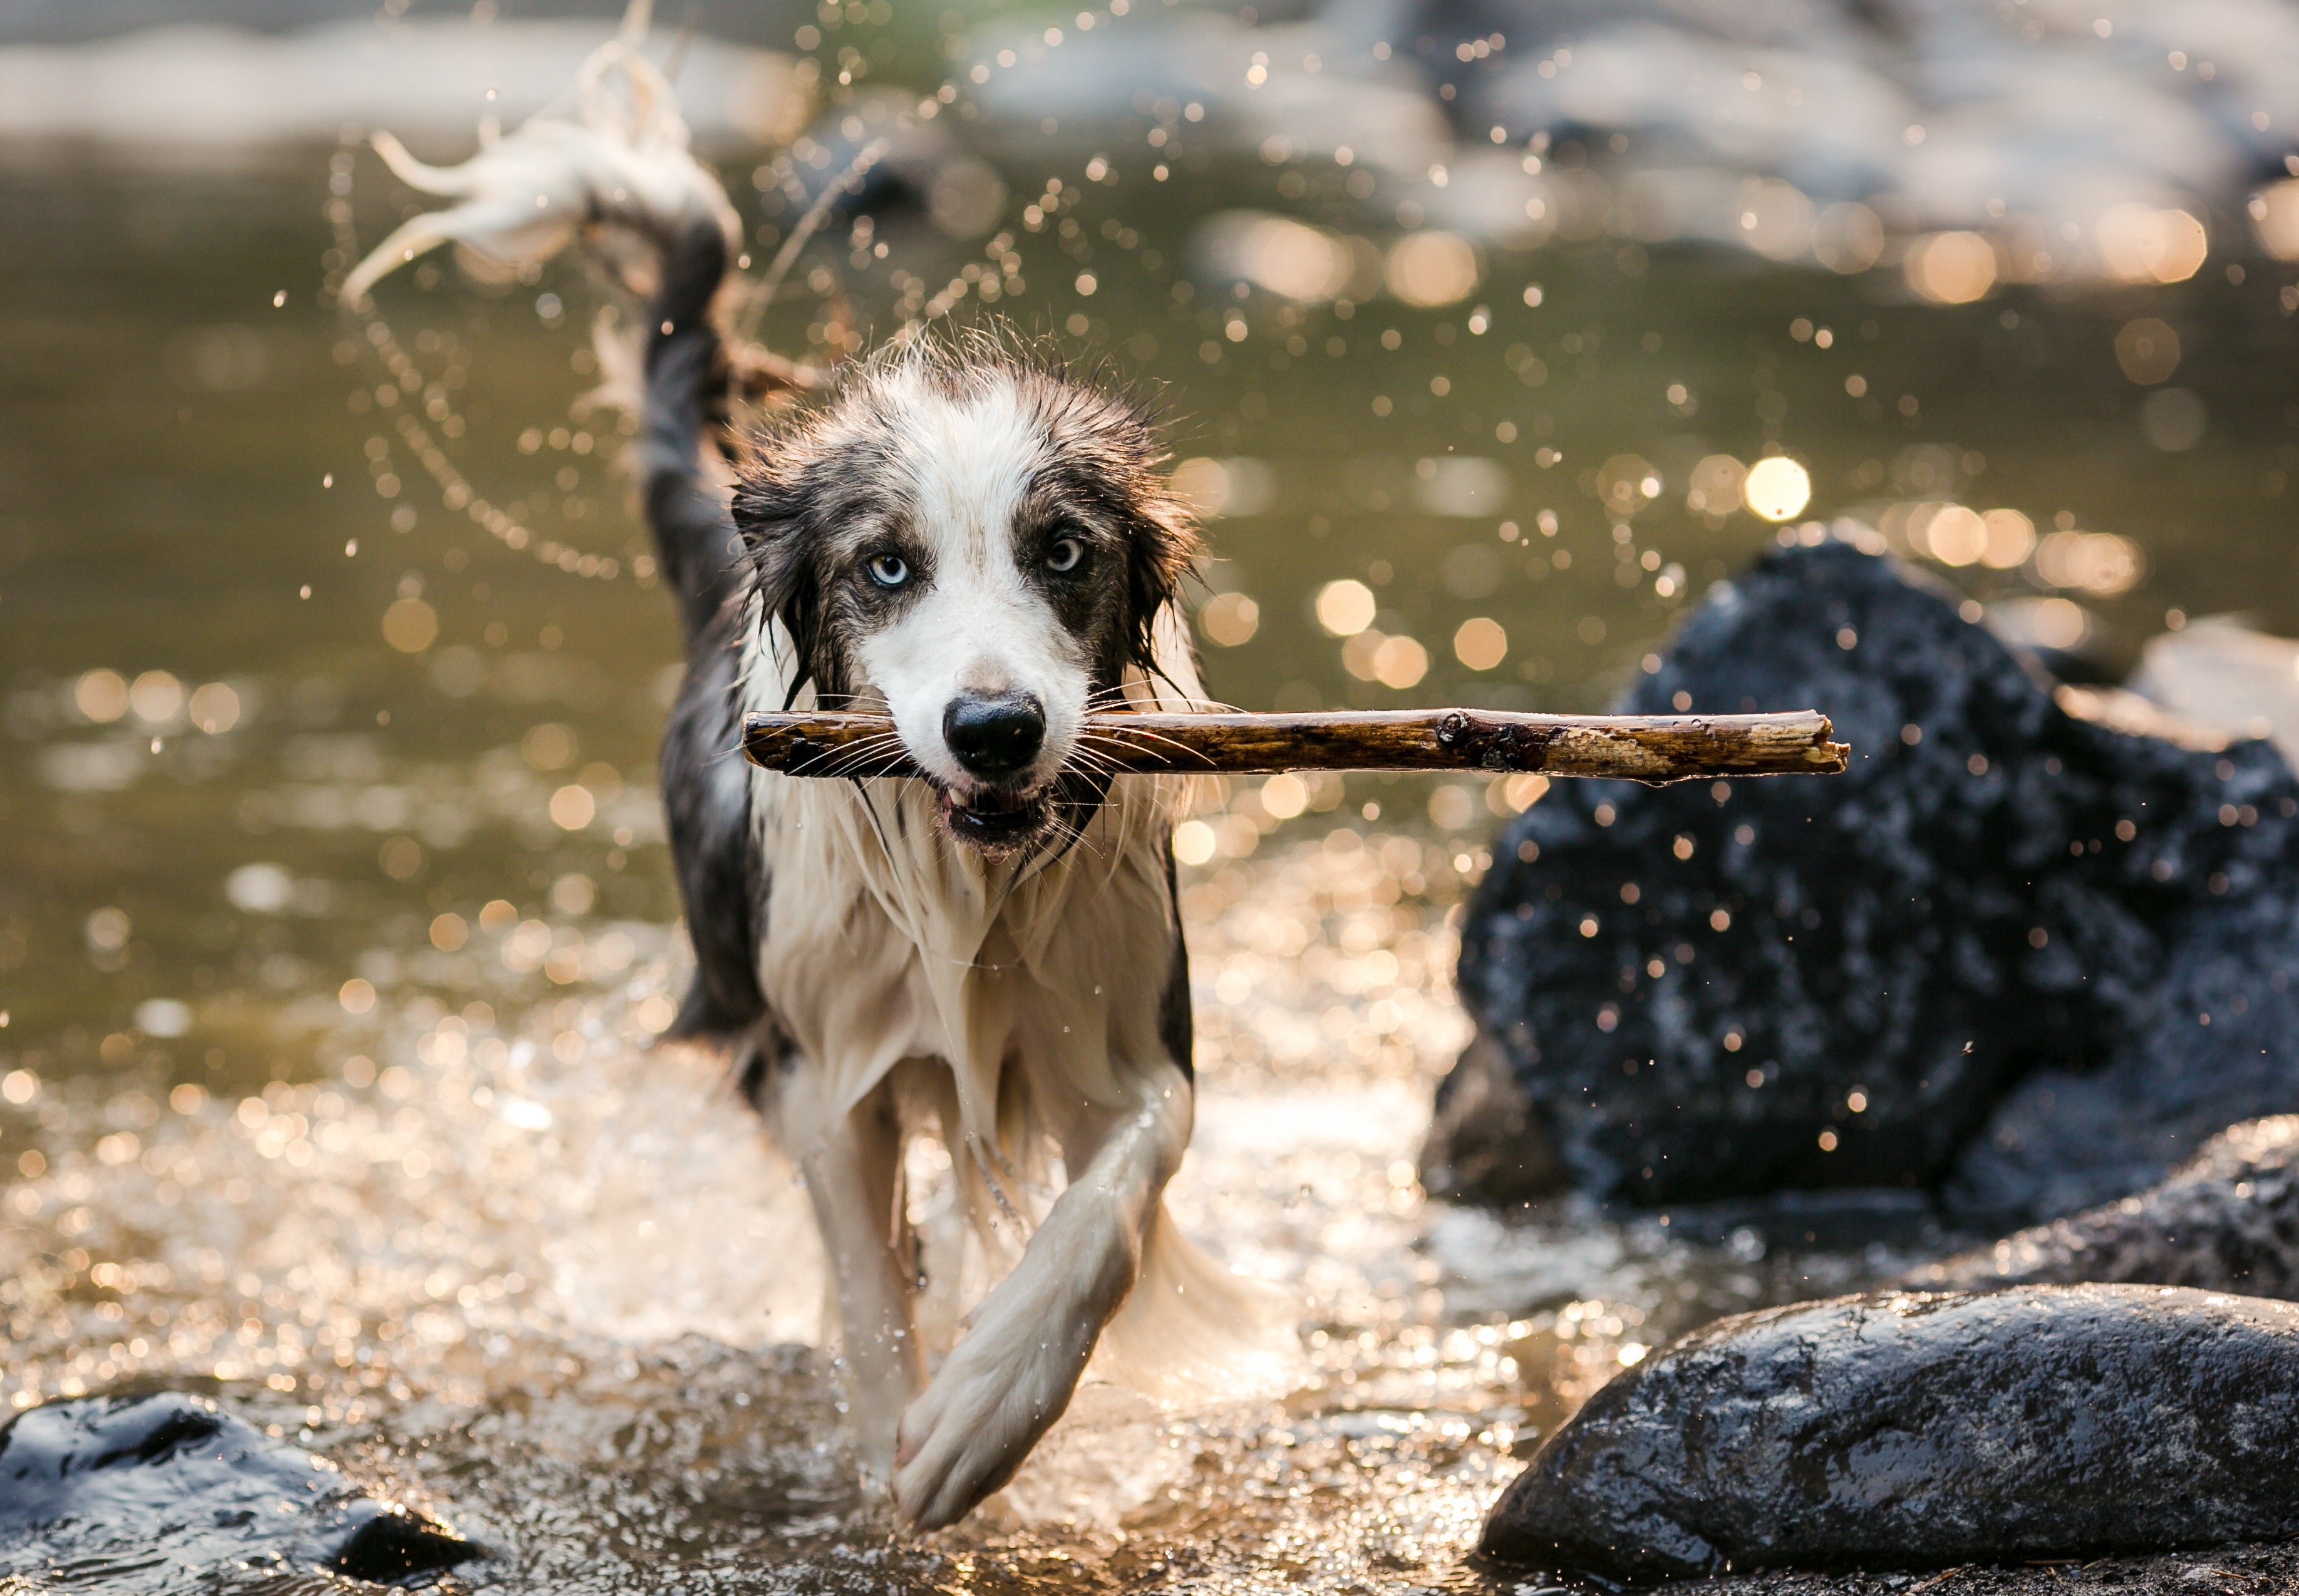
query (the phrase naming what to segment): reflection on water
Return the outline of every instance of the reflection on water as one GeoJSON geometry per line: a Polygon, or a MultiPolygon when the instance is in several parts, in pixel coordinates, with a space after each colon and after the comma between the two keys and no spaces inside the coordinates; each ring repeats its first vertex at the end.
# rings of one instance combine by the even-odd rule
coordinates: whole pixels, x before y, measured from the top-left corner
{"type": "MultiPolygon", "coordinates": [[[[1483,1507],[1527,1448],[1609,1372],[1714,1312],[1858,1282],[1899,1256],[1771,1215],[1609,1216],[1569,1204],[1507,1223],[1428,1203],[1412,1178],[1431,1084],[1461,1043],[1449,917],[1499,816],[1539,799],[1540,784],[1279,778],[1220,790],[1181,834],[1205,1079],[1198,1141],[1173,1195],[1182,1222],[1241,1268],[1301,1290],[1315,1377],[1282,1405],[1165,1415],[1097,1390],[997,1507],[953,1534],[914,1542],[853,1492],[816,1341],[822,1289],[803,1195],[703,1060],[652,1050],[684,968],[651,768],[676,643],[617,465],[618,430],[578,396],[617,376],[585,345],[592,293],[572,265],[525,282],[416,273],[386,291],[392,350],[316,305],[335,204],[370,239],[398,219],[400,198],[367,159],[331,168],[326,149],[221,173],[154,175],[62,160],[12,169],[4,192],[0,408],[0,1286],[13,1402],[151,1380],[220,1382],[234,1405],[477,1533],[519,1588],[664,1589],[668,1581],[814,1589],[1407,1588],[1449,1577],[1483,1507]],[[449,503],[425,451],[448,460],[474,498],[449,503]]],[[[1799,517],[1857,515],[2042,646],[2126,662],[2174,607],[2299,627],[2299,595],[2276,538],[2292,447],[2287,291],[2270,261],[2079,299],[2015,284],[1965,306],[1916,302],[1905,272],[1844,276],[1628,242],[1448,244],[1333,163],[1208,162],[1158,180],[1126,161],[1009,149],[995,179],[1012,200],[964,243],[956,199],[845,221],[800,263],[809,291],[766,317],[776,349],[820,360],[938,299],[993,306],[1159,385],[1218,549],[1199,622],[1214,690],[1249,707],[1598,707],[1643,666],[1682,608],[1799,517]]],[[[759,250],[792,224],[791,169],[764,165],[743,195],[759,250]]]]}

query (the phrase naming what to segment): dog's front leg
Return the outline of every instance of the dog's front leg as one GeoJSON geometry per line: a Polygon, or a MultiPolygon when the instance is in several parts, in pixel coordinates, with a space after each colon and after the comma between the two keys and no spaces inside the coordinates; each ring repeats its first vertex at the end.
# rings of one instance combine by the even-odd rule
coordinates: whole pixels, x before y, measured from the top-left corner
{"type": "Polygon", "coordinates": [[[891,1091],[882,1085],[825,1135],[801,1163],[829,1258],[840,1317],[850,1418],[866,1470],[884,1482],[891,1472],[899,1419],[924,1384],[923,1366],[911,1321],[912,1285],[902,1245],[907,1218],[896,1211],[901,1146],[891,1091]]]}
{"type": "Polygon", "coordinates": [[[1155,1220],[1162,1191],[1181,1161],[1191,1128],[1191,1087],[1179,1070],[1163,1062],[1137,1078],[1133,1099],[1122,1112],[1096,1116],[1064,1150],[1074,1174],[1012,1272],[981,1303],[932,1385],[901,1418],[894,1481],[896,1504],[902,1516],[925,1529],[952,1524],[1010,1478],[1032,1447],[1065,1410],[1101,1331],[1136,1283],[1149,1227],[1155,1220]]]}

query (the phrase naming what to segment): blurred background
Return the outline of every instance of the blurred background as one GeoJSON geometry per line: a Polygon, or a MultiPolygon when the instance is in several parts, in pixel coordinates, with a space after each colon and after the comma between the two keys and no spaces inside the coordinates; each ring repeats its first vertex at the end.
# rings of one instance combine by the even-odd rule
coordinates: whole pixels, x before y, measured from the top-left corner
{"type": "MultiPolygon", "coordinates": [[[[623,8],[615,0],[0,0],[0,1294],[16,1403],[137,1377],[250,1382],[286,1423],[348,1444],[432,1443],[513,1367],[619,1368],[599,1348],[807,1338],[817,1305],[773,1269],[729,1280],[720,1237],[670,1245],[637,1215],[743,1185],[751,1230],[778,1247],[793,1200],[764,1189],[739,1127],[691,1127],[696,1097],[645,1097],[682,975],[652,771],[675,639],[589,334],[602,294],[573,254],[536,272],[444,252],[385,284],[373,323],[339,312],[331,288],[358,253],[429,202],[382,168],[365,135],[388,129],[419,156],[459,161],[483,126],[563,110],[577,69],[623,8]]],[[[1596,710],[1654,667],[1674,618],[1770,542],[1827,528],[1888,546],[2077,680],[2119,680],[2150,636],[2212,613],[2299,631],[2288,475],[2299,461],[2299,9],[2273,0],[1337,0],[1244,5],[661,0],[649,47],[726,184],[759,264],[868,145],[883,155],[795,257],[759,332],[770,348],[818,365],[863,349],[922,311],[998,316],[1136,385],[1163,415],[1217,554],[1196,598],[1216,695],[1249,709],[1456,704],[1596,710]]],[[[1410,1128],[1458,1043],[1446,913],[1535,787],[1391,779],[1237,785],[1178,839],[1189,872],[1209,1069],[1371,1069],[1364,1122],[1410,1128]]],[[[1304,1251],[1346,1253],[1387,1329],[1362,1355],[1413,1364],[1399,1327],[1532,1311],[1556,1325],[1610,1324],[1599,1365],[1673,1287],[1621,1285],[1567,1321],[1531,1253],[1504,1289],[1422,1300],[1490,1236],[1445,1253],[1441,1222],[1345,1245],[1302,1220],[1281,1177],[1254,1212],[1304,1251]]],[[[1349,1132],[1316,1157],[1334,1209],[1415,1214],[1409,1135],[1349,1132]]],[[[1522,1391],[1480,1409],[1484,1460],[1416,1534],[1435,1538],[1540,1403],[1522,1391]]],[[[1505,1385],[1489,1339],[1442,1355],[1505,1385]]],[[[1626,1232],[1589,1269],[1646,1267],[1626,1232]]]]}

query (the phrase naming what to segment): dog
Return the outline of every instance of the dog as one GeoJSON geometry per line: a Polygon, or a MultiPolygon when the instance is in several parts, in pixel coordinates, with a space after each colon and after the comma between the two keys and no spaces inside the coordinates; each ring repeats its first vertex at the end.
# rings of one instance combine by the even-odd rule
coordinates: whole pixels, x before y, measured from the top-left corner
{"type": "Polygon", "coordinates": [[[1235,1384],[1256,1311],[1248,1291],[1195,1253],[1164,1217],[1160,1195],[1189,1143],[1193,1112],[1191,1002],[1172,846],[1173,783],[1111,775],[1086,724],[1090,710],[1190,708],[1204,700],[1180,593],[1201,547],[1191,514],[1166,481],[1159,434],[1135,404],[992,335],[907,343],[859,364],[825,401],[738,439],[724,425],[724,351],[709,309],[726,258],[718,230],[698,225],[668,244],[645,358],[642,462],[644,510],[684,621],[688,661],[662,748],[661,785],[697,971],[670,1034],[735,1051],[745,1088],[801,1169],[833,1271],[850,1416],[867,1467],[887,1472],[900,1515],[922,1528],[950,1525],[1005,1483],[1067,1405],[1099,1344],[1106,1364],[1144,1388],[1235,1384]],[[929,1381],[914,1311],[919,1285],[902,1181],[905,1138],[928,1125],[948,1144],[971,1220],[985,1237],[1028,1226],[1026,1245],[929,1381]],[[893,732],[848,756],[849,780],[798,778],[747,766],[738,754],[743,714],[798,707],[880,711],[893,732]],[[1016,1187],[1050,1146],[1068,1179],[1041,1220],[1020,1211],[1016,1187]],[[924,777],[871,776],[901,755],[924,777]],[[709,456],[732,466],[731,503],[709,456]]]}
{"type": "Polygon", "coordinates": [[[1088,1365],[1154,1396],[1268,1392],[1292,1370],[1282,1318],[1267,1294],[1215,1267],[1174,1230],[1161,1203],[1193,1127],[1192,1018],[1170,829],[1182,795],[1172,780],[1114,776],[1087,724],[1091,710],[1187,709],[1204,701],[1181,594],[1201,546],[1190,513],[1168,484],[1159,435],[1137,405],[995,333],[901,342],[847,369],[829,396],[745,433],[730,424],[730,359],[715,315],[741,231],[718,181],[692,158],[667,79],[642,55],[648,10],[635,0],[622,31],[585,63],[571,122],[546,112],[452,170],[423,166],[381,136],[376,147],[401,179],[456,203],[409,219],[345,277],[346,305],[420,252],[450,240],[507,261],[535,261],[586,237],[614,282],[647,302],[640,354],[610,342],[603,398],[636,410],[641,505],[683,627],[686,667],[665,729],[660,789],[696,971],[667,1037],[724,1048],[742,1088],[802,1171],[831,1269],[848,1416],[864,1468],[916,1526],[951,1525],[1006,1483],[1069,1402],[1088,1365]],[[925,1278],[905,1185],[906,1145],[920,1133],[940,1137],[982,1256],[1004,1269],[931,1376],[919,1317],[925,1278]],[[851,750],[845,780],[796,778],[749,766],[740,753],[743,714],[795,707],[879,710],[892,721],[884,743],[851,750]],[[1067,1181],[1042,1214],[1034,1195],[1057,1160],[1067,1181]],[[902,756],[923,777],[874,776],[902,756]]]}

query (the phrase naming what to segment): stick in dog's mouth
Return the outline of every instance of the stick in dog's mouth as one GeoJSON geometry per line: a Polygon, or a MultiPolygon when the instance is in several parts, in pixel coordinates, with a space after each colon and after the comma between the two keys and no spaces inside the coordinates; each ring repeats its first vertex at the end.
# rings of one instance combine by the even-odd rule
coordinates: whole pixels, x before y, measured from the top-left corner
{"type": "MultiPolygon", "coordinates": [[[[1099,775],[1245,775],[1291,771],[1480,772],[1631,780],[1649,783],[1731,777],[1843,773],[1850,749],[1835,740],[1830,718],[1815,711],[1706,715],[1561,716],[1458,708],[1414,711],[1277,714],[1206,713],[1104,713],[1088,716],[1088,740],[1099,775]]],[[[743,747],[752,764],[795,776],[917,776],[924,773],[906,756],[877,760],[867,772],[842,757],[857,745],[878,746],[890,726],[883,715],[809,711],[746,715],[743,747]]],[[[1049,795],[1071,777],[1065,775],[1034,790],[1049,795]]],[[[999,802],[975,797],[968,801],[985,809],[999,802]]]]}

